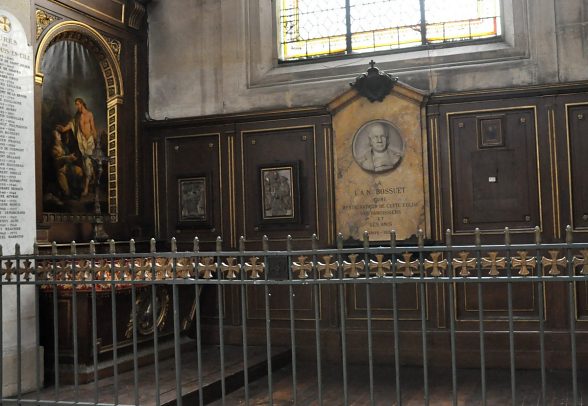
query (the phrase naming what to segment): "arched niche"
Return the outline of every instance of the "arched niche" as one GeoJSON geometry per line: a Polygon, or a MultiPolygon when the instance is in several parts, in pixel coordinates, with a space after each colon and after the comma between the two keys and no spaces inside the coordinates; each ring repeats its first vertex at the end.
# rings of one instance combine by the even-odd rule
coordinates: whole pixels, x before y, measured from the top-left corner
{"type": "MultiPolygon", "coordinates": [[[[42,173],[42,223],[96,222],[97,213],[96,206],[100,206],[100,221],[114,222],[118,221],[118,173],[117,169],[118,151],[119,123],[121,119],[121,106],[124,100],[123,83],[120,66],[117,57],[106,38],[90,26],[76,21],[61,21],[50,27],[40,39],[35,58],[35,81],[42,94],[40,103],[41,119],[40,139],[42,173]],[[61,119],[48,113],[46,103],[51,85],[51,77],[46,71],[49,61],[45,58],[55,58],[53,65],[77,63],[79,61],[71,61],[73,55],[65,54],[62,62],[51,47],[66,45],[73,47],[77,54],[92,55],[80,63],[80,69],[93,72],[98,79],[90,82],[89,87],[103,88],[103,92],[92,88],[94,95],[104,93],[104,100],[98,100],[99,115],[92,113],[96,123],[100,123],[100,129],[96,124],[94,152],[100,146],[104,155],[109,157],[108,161],[103,163],[99,189],[95,187],[93,198],[89,192],[90,188],[84,185],[87,177],[96,183],[98,165],[93,164],[93,174],[88,169],[82,150],[86,153],[92,148],[80,147],[85,141],[74,131],[62,133],[62,137],[74,138],[69,147],[60,139],[62,149],[56,148],[55,131],[59,125],[68,126],[62,113],[61,119]],[[79,152],[77,162],[64,164],[61,157],[79,152]],[[76,187],[81,177],[82,188],[76,187]],[[95,200],[96,193],[100,198],[97,205],[95,200]],[[82,62],[88,62],[87,66],[82,62]]],[[[69,108],[71,112],[69,120],[74,122],[77,105],[74,100],[83,97],[76,93],[86,93],[75,89],[69,91],[69,107],[59,106],[61,113],[69,108]]],[[[56,102],[52,99],[50,108],[55,108],[56,102]]],[[[88,110],[92,112],[92,106],[87,105],[88,110]]],[[[75,76],[69,80],[75,82],[75,76]]],[[[66,76],[70,73],[59,73],[66,76]]]]}

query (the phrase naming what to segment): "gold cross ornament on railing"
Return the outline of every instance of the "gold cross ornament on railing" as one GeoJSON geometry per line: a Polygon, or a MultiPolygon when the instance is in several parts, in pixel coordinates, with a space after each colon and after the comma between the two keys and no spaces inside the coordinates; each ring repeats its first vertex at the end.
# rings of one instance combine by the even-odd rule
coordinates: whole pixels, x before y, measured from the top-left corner
{"type": "Polygon", "coordinates": [[[346,275],[352,278],[356,278],[360,276],[360,272],[364,269],[365,263],[363,260],[357,261],[358,254],[352,254],[348,255],[350,262],[344,261],[343,266],[346,275]]]}
{"type": "Polygon", "coordinates": [[[548,274],[553,276],[560,275],[561,273],[558,268],[558,266],[565,267],[567,264],[567,260],[565,257],[561,258],[558,258],[559,252],[558,250],[549,250],[548,252],[551,258],[542,257],[541,263],[545,267],[549,267],[548,274]]]}
{"type": "Polygon", "coordinates": [[[177,278],[187,279],[193,275],[194,266],[193,263],[192,258],[184,257],[178,259],[176,263],[176,274],[177,278]]]}
{"type": "Polygon", "coordinates": [[[455,269],[460,268],[459,275],[463,277],[467,277],[471,275],[468,269],[473,269],[476,265],[476,258],[468,259],[470,253],[463,251],[458,254],[459,259],[455,258],[451,261],[455,269]]]}
{"type": "Polygon", "coordinates": [[[2,269],[2,276],[5,277],[5,278],[7,282],[11,282],[12,280],[12,275],[14,275],[15,271],[14,267],[12,266],[14,265],[12,261],[9,260],[4,262],[4,269],[2,269]]]}
{"type": "Polygon", "coordinates": [[[411,269],[418,270],[418,266],[419,262],[418,260],[410,261],[411,257],[412,257],[412,253],[407,252],[402,254],[403,259],[405,260],[398,260],[399,267],[397,267],[401,270],[404,277],[410,277],[414,275],[414,273],[411,269]]]}
{"type": "Polygon", "coordinates": [[[258,279],[260,278],[260,274],[264,272],[265,266],[264,262],[260,261],[258,257],[252,257],[248,260],[251,262],[244,264],[244,268],[245,272],[250,273],[250,278],[253,279],[258,279]]]}
{"type": "Polygon", "coordinates": [[[518,273],[521,276],[527,276],[531,274],[528,268],[535,269],[537,261],[535,257],[528,259],[528,251],[517,251],[518,257],[512,257],[512,265],[514,269],[520,269],[518,273]]]}
{"type": "Polygon", "coordinates": [[[506,265],[506,261],[504,257],[498,257],[498,252],[488,252],[488,258],[484,257],[481,260],[483,270],[484,269],[490,269],[489,274],[491,276],[499,276],[500,274],[499,269],[503,270],[506,265]]]}
{"type": "Polygon", "coordinates": [[[574,269],[578,267],[578,266],[582,266],[582,271],[581,269],[580,274],[584,275],[588,275],[588,250],[580,250],[581,255],[583,256],[574,256],[573,261],[574,269]]]}
{"type": "Polygon", "coordinates": [[[318,270],[323,273],[323,278],[330,279],[334,277],[334,274],[337,270],[339,265],[338,261],[333,261],[333,257],[334,256],[330,255],[323,256],[324,264],[318,261],[317,266],[318,270]]]}
{"type": "Polygon", "coordinates": [[[391,261],[389,260],[383,261],[384,255],[380,254],[376,254],[376,261],[370,260],[369,267],[370,271],[376,270],[376,276],[378,277],[382,277],[386,276],[386,271],[390,272],[391,266],[391,261]]]}
{"type": "Polygon", "coordinates": [[[213,273],[216,271],[217,265],[214,261],[214,257],[204,257],[200,259],[202,259],[202,263],[198,262],[198,270],[204,279],[210,279],[213,277],[213,273]]]}
{"type": "Polygon", "coordinates": [[[434,252],[430,254],[432,261],[425,259],[425,270],[432,269],[431,276],[436,277],[442,276],[448,265],[447,259],[439,260],[442,255],[442,252],[434,252]]]}
{"type": "Polygon", "coordinates": [[[307,261],[308,258],[305,256],[298,256],[298,262],[293,262],[291,268],[294,273],[298,272],[298,279],[308,279],[308,271],[312,271],[313,265],[312,261],[308,262],[307,261]]]}
{"type": "Polygon", "coordinates": [[[227,258],[226,259],[226,263],[224,262],[221,263],[221,269],[225,274],[226,272],[226,278],[229,279],[236,279],[237,275],[240,271],[241,267],[236,261],[237,261],[235,257],[229,257],[227,258]]]}

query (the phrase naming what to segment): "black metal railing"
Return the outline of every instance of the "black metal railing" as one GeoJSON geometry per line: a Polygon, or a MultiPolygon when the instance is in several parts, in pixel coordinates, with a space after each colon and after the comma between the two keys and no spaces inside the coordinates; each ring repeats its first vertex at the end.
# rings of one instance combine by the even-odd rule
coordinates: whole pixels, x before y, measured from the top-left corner
{"type": "Polygon", "coordinates": [[[0,331],[0,387],[4,388],[2,404],[112,405],[117,404],[204,404],[218,398],[224,404],[233,404],[230,392],[240,387],[241,402],[252,405],[256,395],[251,392],[254,359],[247,308],[248,288],[262,290],[265,321],[262,326],[264,347],[265,402],[273,405],[275,394],[282,390],[273,379],[277,367],[284,365],[276,360],[275,349],[284,346],[284,340],[273,343],[275,328],[286,330],[288,359],[289,403],[307,404],[298,397],[310,356],[313,360],[317,404],[355,404],[349,392],[353,387],[350,334],[346,294],[349,286],[365,288],[365,342],[367,377],[363,390],[370,404],[377,404],[379,371],[378,346],[391,346],[389,386],[395,387],[387,395],[400,406],[404,400],[403,323],[399,315],[399,295],[407,284],[416,284],[417,320],[409,328],[420,337],[420,373],[423,405],[431,403],[431,356],[439,349],[432,341],[436,330],[442,330],[449,342],[447,401],[458,405],[460,356],[459,336],[464,332],[456,315],[456,289],[474,289],[478,312],[467,332],[478,337],[479,400],[482,404],[493,403],[488,391],[488,338],[494,322],[485,306],[484,288],[500,285],[506,287],[506,306],[499,329],[509,337],[504,348],[512,404],[519,404],[517,352],[518,319],[513,301],[520,286],[530,286],[537,300],[533,326],[524,332],[537,342],[536,363],[540,377],[536,384],[538,404],[549,404],[547,380],[552,331],[568,338],[557,344],[567,352],[571,404],[581,404],[578,359],[588,354],[586,327],[577,328],[585,315],[578,301],[578,287],[588,284],[588,243],[575,243],[569,227],[565,243],[542,244],[538,228],[533,242],[512,245],[508,228],[501,244],[483,244],[477,229],[471,245],[452,245],[449,231],[444,245],[425,245],[421,231],[415,246],[399,246],[392,231],[389,243],[374,246],[366,232],[362,246],[346,248],[340,235],[335,248],[319,249],[316,237],[308,250],[293,249],[289,238],[286,250],[270,250],[270,241],[264,237],[262,250],[245,250],[243,238],[237,251],[223,251],[220,237],[215,250],[201,252],[197,238],[191,251],[178,252],[174,238],[169,252],[156,252],[154,239],[148,252],[138,253],[130,240],[128,253],[116,253],[116,243],[110,242],[106,253],[97,253],[93,242],[84,254],[72,243],[67,254],[59,253],[54,243],[49,254],[21,254],[18,245],[13,255],[0,255],[0,323],[6,323],[9,312],[14,316],[15,342],[7,343],[7,323],[0,331]],[[328,327],[338,335],[336,360],[321,333],[321,289],[331,288],[337,323],[328,327]],[[429,288],[439,286],[447,291],[447,325],[440,329],[430,323],[425,305],[429,288]],[[545,292],[559,285],[567,319],[556,327],[547,327],[545,292]],[[277,286],[287,287],[287,323],[274,326],[270,288],[277,286]],[[374,288],[388,287],[392,302],[390,323],[382,323],[374,314],[374,288]],[[296,315],[295,294],[296,289],[307,289],[312,303],[311,322],[302,324],[296,315]],[[238,322],[225,322],[225,298],[227,286],[235,290],[238,322]],[[335,372],[329,367],[329,381],[335,373],[338,393],[326,392],[325,362],[338,365],[335,372]],[[203,308],[200,295],[204,288],[215,293],[214,309],[203,308]],[[205,390],[212,369],[216,375],[216,396],[205,390]],[[22,347],[23,335],[34,335],[32,350],[22,347]],[[301,342],[300,332],[314,335],[313,346],[301,342]],[[32,303],[34,315],[24,315],[22,306],[32,303]],[[11,360],[10,349],[14,355],[14,369],[3,368],[11,360]],[[214,355],[212,365],[207,355],[212,341],[214,355]],[[241,375],[229,370],[236,359],[241,375]],[[214,325],[202,322],[204,317],[216,319],[214,325]],[[229,328],[240,333],[226,336],[229,328]],[[231,347],[236,341],[238,353],[231,347]]]}

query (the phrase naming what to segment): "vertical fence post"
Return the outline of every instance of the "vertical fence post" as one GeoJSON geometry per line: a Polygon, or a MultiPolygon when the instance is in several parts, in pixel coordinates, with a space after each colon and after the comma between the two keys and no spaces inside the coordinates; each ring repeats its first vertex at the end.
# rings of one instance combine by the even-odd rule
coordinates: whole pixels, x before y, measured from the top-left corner
{"type": "Polygon", "coordinates": [[[288,234],[286,245],[288,269],[288,279],[290,282],[288,287],[289,293],[289,306],[290,328],[291,351],[292,365],[292,400],[293,404],[297,404],[297,369],[296,338],[295,323],[294,300],[295,296],[293,284],[292,259],[292,236],[288,234]]]}
{"type": "MultiPolygon", "coordinates": [[[[345,290],[345,284],[341,283],[338,286],[340,314],[341,353],[342,359],[343,398],[343,402],[344,406],[348,406],[349,401],[348,398],[348,381],[347,358],[347,346],[346,325],[347,311],[346,313],[345,290]]],[[[341,251],[343,250],[343,237],[342,233],[337,233],[337,251],[338,276],[341,282],[345,277],[345,272],[343,266],[343,259],[341,251]]]]}

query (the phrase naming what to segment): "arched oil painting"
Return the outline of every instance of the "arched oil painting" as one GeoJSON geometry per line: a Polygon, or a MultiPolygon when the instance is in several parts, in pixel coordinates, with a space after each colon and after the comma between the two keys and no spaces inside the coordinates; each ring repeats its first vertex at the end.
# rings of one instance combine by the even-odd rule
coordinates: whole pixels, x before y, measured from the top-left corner
{"type": "Polygon", "coordinates": [[[43,179],[43,212],[79,215],[90,215],[96,213],[99,204],[101,213],[108,213],[108,205],[106,155],[107,142],[106,91],[105,80],[98,61],[90,49],[82,43],[72,40],[60,40],[49,46],[44,55],[41,67],[44,75],[42,105],[42,157],[43,179]]]}

